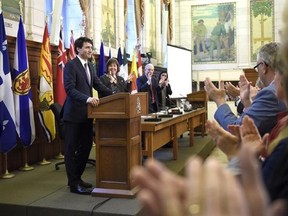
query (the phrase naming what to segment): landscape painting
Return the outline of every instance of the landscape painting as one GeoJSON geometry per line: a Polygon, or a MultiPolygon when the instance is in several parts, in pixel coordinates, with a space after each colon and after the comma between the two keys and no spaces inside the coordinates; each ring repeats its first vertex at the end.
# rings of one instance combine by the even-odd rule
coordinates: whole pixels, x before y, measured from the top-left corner
{"type": "Polygon", "coordinates": [[[221,3],[219,4],[214,4],[200,5],[192,6],[192,39],[193,61],[195,63],[219,63],[236,62],[236,45],[235,41],[236,35],[236,24],[235,9],[236,3],[221,3]]]}

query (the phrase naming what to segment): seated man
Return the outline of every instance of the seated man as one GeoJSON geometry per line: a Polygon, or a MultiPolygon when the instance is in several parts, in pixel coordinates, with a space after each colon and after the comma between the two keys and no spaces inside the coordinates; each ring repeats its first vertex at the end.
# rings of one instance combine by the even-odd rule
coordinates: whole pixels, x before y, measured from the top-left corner
{"type": "MultiPolygon", "coordinates": [[[[278,114],[278,122],[272,130],[270,134],[265,134],[262,139],[252,119],[246,116],[243,119],[242,125],[232,125],[228,126],[231,133],[225,130],[215,121],[207,121],[206,124],[207,133],[212,137],[216,144],[227,156],[229,160],[228,168],[236,174],[239,174],[240,168],[238,165],[238,157],[239,149],[246,145],[253,151],[255,155],[260,156],[261,161],[264,161],[262,165],[262,176],[270,195],[271,201],[280,198],[288,199],[288,192],[287,181],[288,183],[287,172],[288,168],[287,163],[288,150],[287,146],[288,138],[288,111],[278,114]]],[[[281,67],[282,63],[278,61],[275,67],[276,74],[274,81],[276,89],[276,94],[279,99],[287,104],[288,98],[288,86],[284,86],[288,77],[286,67],[281,67]]]]}
{"type": "MultiPolygon", "coordinates": [[[[257,66],[254,68],[257,69],[259,76],[265,87],[260,91],[258,92],[253,101],[252,100],[249,93],[250,84],[248,82],[244,82],[240,88],[246,89],[246,92],[240,92],[241,101],[244,105],[245,108],[243,113],[239,118],[232,112],[225,99],[225,92],[224,85],[222,89],[217,89],[208,77],[205,82],[205,89],[208,95],[217,105],[217,109],[215,113],[214,117],[223,128],[227,130],[228,125],[241,124],[243,117],[247,115],[252,118],[259,131],[262,137],[266,133],[271,131],[271,129],[275,126],[277,119],[276,117],[277,113],[284,111],[286,108],[283,102],[280,102],[275,94],[274,78],[275,74],[275,61],[279,48],[279,44],[275,43],[268,43],[261,48],[258,54],[257,59],[257,66]]],[[[241,76],[240,81],[241,83],[241,76]]]]}

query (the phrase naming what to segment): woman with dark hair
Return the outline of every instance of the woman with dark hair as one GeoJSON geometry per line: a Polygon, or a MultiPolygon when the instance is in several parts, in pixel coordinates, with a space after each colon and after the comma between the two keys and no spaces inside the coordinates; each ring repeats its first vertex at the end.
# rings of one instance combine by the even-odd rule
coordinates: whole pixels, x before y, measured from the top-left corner
{"type": "Polygon", "coordinates": [[[127,81],[124,80],[124,78],[116,74],[120,71],[120,66],[117,60],[118,59],[112,58],[108,60],[106,64],[106,73],[100,77],[100,79],[103,84],[114,92],[116,93],[121,92],[130,92],[131,83],[130,82],[131,77],[129,74],[127,81]]]}
{"type": "Polygon", "coordinates": [[[168,73],[164,71],[160,73],[158,79],[159,87],[162,89],[156,93],[158,93],[159,106],[160,110],[166,110],[166,108],[171,106],[171,101],[169,97],[172,93],[171,87],[169,83],[168,74],[168,73]]]}

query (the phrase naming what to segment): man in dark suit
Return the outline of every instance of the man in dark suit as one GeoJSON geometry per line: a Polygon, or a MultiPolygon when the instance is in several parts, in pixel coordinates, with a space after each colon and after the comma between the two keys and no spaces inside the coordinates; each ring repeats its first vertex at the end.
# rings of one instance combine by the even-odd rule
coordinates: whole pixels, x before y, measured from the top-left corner
{"type": "Polygon", "coordinates": [[[75,42],[75,51],[77,55],[74,59],[70,61],[65,65],[64,74],[64,84],[67,95],[63,108],[63,117],[65,129],[65,164],[68,181],[68,185],[72,193],[85,194],[91,194],[92,184],[83,181],[81,177],[85,169],[92,145],[93,141],[93,120],[87,118],[87,105],[98,106],[99,102],[99,97],[93,97],[92,91],[92,87],[104,96],[112,95],[112,91],[102,84],[97,76],[92,64],[88,60],[92,55],[92,51],[93,43],[91,39],[84,37],[80,37],[75,42]]]}
{"type": "Polygon", "coordinates": [[[138,92],[148,92],[149,109],[149,113],[159,112],[159,106],[158,93],[161,89],[155,77],[153,77],[154,69],[154,68],[153,64],[150,63],[145,66],[145,73],[141,76],[137,78],[137,84],[138,92]]]}

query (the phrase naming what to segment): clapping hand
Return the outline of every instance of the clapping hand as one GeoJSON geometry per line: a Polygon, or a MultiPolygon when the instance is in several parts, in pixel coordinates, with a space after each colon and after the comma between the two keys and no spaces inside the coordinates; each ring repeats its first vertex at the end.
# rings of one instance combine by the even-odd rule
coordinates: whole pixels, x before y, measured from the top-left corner
{"type": "Polygon", "coordinates": [[[216,88],[216,87],[208,77],[207,77],[204,82],[205,85],[204,88],[208,95],[210,99],[214,101],[217,105],[217,107],[218,107],[223,104],[226,103],[225,96],[226,98],[226,94],[224,89],[224,85],[222,86],[221,84],[220,88],[221,87],[220,89],[216,88]]]}
{"type": "Polygon", "coordinates": [[[112,75],[109,75],[110,83],[112,84],[113,83],[117,84],[117,78],[112,75]]]}
{"type": "Polygon", "coordinates": [[[227,94],[233,98],[234,99],[238,96],[240,95],[240,88],[238,86],[234,86],[231,82],[225,82],[225,86],[224,86],[226,94],[227,94]]]}
{"type": "Polygon", "coordinates": [[[127,82],[131,82],[135,76],[135,74],[134,73],[130,73],[127,78],[127,82]]]}

